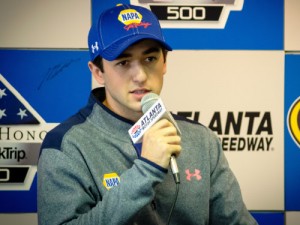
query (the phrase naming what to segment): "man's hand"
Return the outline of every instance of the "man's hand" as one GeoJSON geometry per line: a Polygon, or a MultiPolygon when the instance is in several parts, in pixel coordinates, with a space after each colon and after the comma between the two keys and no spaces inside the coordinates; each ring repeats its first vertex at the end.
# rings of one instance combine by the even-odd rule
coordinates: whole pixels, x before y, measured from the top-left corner
{"type": "Polygon", "coordinates": [[[180,153],[181,149],[181,139],[177,132],[177,131],[173,124],[166,119],[162,119],[155,124],[144,134],[143,139],[142,151],[141,156],[151,161],[164,168],[168,168],[170,161],[171,156],[174,155],[177,157],[180,153]]]}

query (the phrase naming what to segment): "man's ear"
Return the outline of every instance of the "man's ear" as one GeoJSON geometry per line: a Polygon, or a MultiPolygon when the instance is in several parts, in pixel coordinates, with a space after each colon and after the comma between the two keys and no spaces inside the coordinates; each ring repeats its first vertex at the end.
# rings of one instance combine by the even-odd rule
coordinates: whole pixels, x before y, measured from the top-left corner
{"type": "Polygon", "coordinates": [[[94,78],[100,85],[104,85],[105,81],[104,80],[102,71],[96,66],[93,62],[89,61],[88,64],[89,69],[91,73],[94,78]]]}
{"type": "Polygon", "coordinates": [[[167,71],[167,61],[168,51],[164,50],[162,50],[166,52],[163,53],[164,60],[163,71],[163,75],[165,75],[167,71]]]}
{"type": "Polygon", "coordinates": [[[165,60],[163,67],[163,75],[165,75],[167,71],[167,64],[165,60]]]}

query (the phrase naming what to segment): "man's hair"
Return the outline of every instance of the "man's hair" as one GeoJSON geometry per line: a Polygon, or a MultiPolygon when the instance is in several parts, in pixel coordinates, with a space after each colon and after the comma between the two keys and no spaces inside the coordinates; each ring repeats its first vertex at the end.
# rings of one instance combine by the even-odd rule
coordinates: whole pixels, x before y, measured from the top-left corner
{"type": "Polygon", "coordinates": [[[103,74],[104,71],[103,64],[103,58],[99,55],[93,60],[93,64],[97,66],[103,74]]]}
{"type": "MultiPolygon", "coordinates": [[[[99,68],[102,73],[104,72],[103,61],[103,59],[99,54],[92,62],[99,68]]],[[[161,47],[164,59],[164,62],[166,62],[166,59],[168,50],[163,47],[162,45],[161,47]]]]}

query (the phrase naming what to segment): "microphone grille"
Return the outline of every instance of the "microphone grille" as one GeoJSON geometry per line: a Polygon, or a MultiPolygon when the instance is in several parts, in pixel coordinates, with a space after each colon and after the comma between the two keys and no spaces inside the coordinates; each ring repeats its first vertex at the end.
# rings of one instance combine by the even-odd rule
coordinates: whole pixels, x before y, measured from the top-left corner
{"type": "Polygon", "coordinates": [[[141,103],[142,107],[142,111],[143,113],[147,112],[156,101],[159,100],[159,96],[157,94],[153,93],[149,93],[147,94],[142,98],[141,103]]]}

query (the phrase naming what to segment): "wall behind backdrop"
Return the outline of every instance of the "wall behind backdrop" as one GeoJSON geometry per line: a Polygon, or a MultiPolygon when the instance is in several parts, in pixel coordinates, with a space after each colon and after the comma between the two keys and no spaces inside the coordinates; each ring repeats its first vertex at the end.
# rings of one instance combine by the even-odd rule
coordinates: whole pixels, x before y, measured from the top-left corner
{"type": "Polygon", "coordinates": [[[48,131],[75,112],[86,103],[90,90],[97,85],[91,78],[87,65],[89,58],[87,50],[87,35],[91,22],[101,11],[118,3],[128,3],[139,4],[149,8],[159,17],[167,40],[175,50],[168,56],[168,68],[162,97],[167,107],[174,113],[180,114],[210,127],[221,139],[224,151],[234,172],[239,180],[246,205],[260,224],[289,225],[299,224],[300,218],[300,104],[300,2],[296,0],[221,0],[177,1],[163,0],[91,1],[69,0],[63,1],[55,0],[44,2],[36,0],[19,1],[13,0],[2,0],[0,4],[0,197],[0,224],[7,225],[23,224],[37,225],[36,186],[38,157],[40,144],[48,131]]]}

